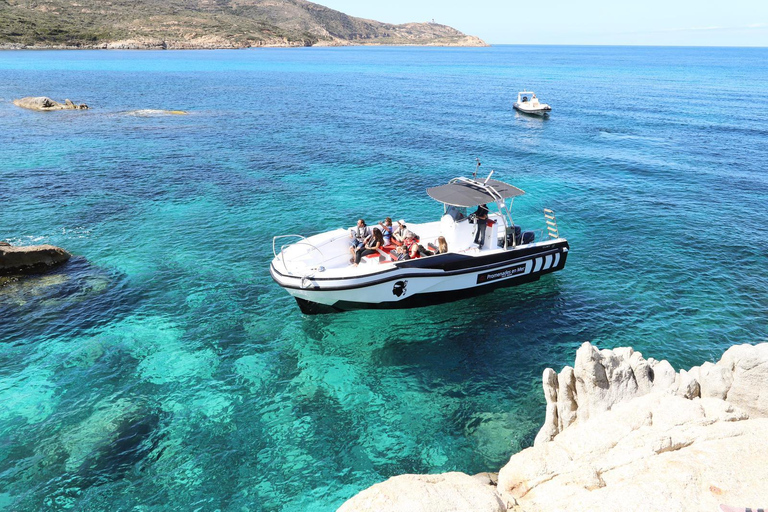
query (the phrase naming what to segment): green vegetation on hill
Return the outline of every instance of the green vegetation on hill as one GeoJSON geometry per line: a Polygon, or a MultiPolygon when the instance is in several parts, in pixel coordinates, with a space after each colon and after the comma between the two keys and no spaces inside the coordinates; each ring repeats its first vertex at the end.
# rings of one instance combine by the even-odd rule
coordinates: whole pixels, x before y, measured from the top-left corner
{"type": "Polygon", "coordinates": [[[348,16],[340,12],[303,0],[0,0],[0,45],[14,47],[39,46],[150,48],[216,48],[262,46],[293,46],[363,44],[396,44],[484,46],[480,39],[465,35],[450,27],[432,23],[415,23],[395,25],[348,16]]]}

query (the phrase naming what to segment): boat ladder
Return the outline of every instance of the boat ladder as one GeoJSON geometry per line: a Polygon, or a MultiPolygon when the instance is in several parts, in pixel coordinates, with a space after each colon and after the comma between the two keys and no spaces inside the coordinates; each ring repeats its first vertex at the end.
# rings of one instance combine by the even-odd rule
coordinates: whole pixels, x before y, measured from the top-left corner
{"type": "Polygon", "coordinates": [[[549,238],[554,239],[560,238],[555,215],[554,211],[547,208],[543,208],[544,216],[546,221],[548,233],[549,238]]]}

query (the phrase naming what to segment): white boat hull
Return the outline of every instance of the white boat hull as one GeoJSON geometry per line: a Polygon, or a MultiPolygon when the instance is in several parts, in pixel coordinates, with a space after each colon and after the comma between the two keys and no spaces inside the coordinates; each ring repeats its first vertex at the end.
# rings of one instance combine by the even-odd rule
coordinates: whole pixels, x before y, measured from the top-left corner
{"type": "Polygon", "coordinates": [[[270,270],[273,279],[296,299],[305,314],[362,309],[408,308],[441,303],[489,292],[500,287],[512,286],[537,280],[543,275],[564,268],[569,245],[563,238],[525,245],[521,247],[478,252],[472,255],[452,253],[383,265],[380,271],[360,275],[326,276],[320,271],[315,271],[303,276],[291,275],[282,270],[279,258],[273,260],[270,270]]]}
{"type": "Polygon", "coordinates": [[[536,108],[528,107],[527,105],[523,105],[519,103],[514,103],[513,106],[515,109],[522,113],[541,116],[548,115],[551,111],[551,107],[547,106],[544,106],[536,108]]]}

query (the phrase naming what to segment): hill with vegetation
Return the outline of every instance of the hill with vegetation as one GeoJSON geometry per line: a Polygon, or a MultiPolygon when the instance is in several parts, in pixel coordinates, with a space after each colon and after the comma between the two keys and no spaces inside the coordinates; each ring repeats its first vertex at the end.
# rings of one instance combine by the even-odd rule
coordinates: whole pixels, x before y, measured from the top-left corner
{"type": "Polygon", "coordinates": [[[450,27],[434,23],[413,23],[394,25],[355,17],[303,0],[0,0],[0,47],[9,48],[45,47],[62,48],[234,48],[262,46],[367,45],[417,45],[484,46],[484,42],[476,37],[466,35],[450,27]]]}

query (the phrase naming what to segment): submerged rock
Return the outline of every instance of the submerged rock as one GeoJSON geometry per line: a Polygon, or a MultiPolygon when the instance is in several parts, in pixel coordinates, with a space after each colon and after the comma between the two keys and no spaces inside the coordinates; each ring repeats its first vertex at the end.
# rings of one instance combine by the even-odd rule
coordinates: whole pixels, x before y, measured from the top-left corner
{"type": "Polygon", "coordinates": [[[43,272],[70,259],[71,254],[63,249],[50,245],[28,246],[22,246],[0,245],[0,275],[23,274],[43,272]]]}
{"type": "Polygon", "coordinates": [[[25,97],[23,98],[13,100],[14,105],[22,108],[39,111],[66,110],[82,110],[90,108],[85,104],[76,104],[67,98],[64,103],[57,102],[47,97],[25,97]]]}
{"type": "Polygon", "coordinates": [[[183,110],[175,110],[153,109],[141,109],[127,112],[124,114],[139,117],[150,117],[154,116],[175,115],[188,115],[189,113],[183,110]]]}

